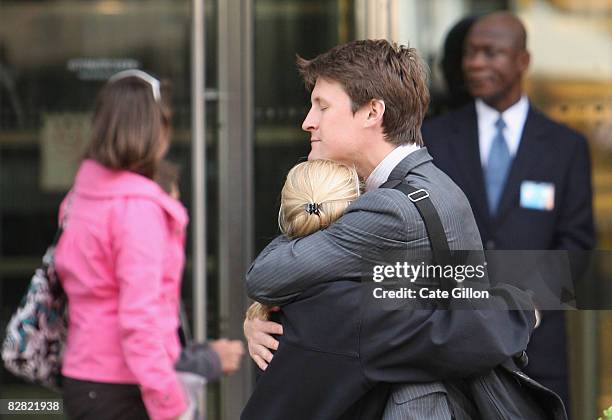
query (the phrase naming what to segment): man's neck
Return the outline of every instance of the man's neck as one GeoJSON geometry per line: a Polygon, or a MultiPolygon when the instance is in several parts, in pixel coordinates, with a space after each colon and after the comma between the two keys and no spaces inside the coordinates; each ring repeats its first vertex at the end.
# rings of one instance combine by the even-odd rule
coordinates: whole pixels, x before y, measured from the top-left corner
{"type": "Polygon", "coordinates": [[[519,89],[512,92],[512,93],[500,98],[481,98],[487,105],[501,113],[502,113],[515,104],[520,100],[523,95],[522,89],[519,89]]]}
{"type": "Polygon", "coordinates": [[[383,161],[386,156],[394,150],[397,146],[383,140],[382,142],[375,147],[369,148],[365,154],[362,154],[360,161],[355,163],[358,174],[362,179],[367,179],[375,168],[383,161]]]}
{"type": "Polygon", "coordinates": [[[420,147],[414,144],[403,144],[393,149],[379,164],[369,175],[365,182],[365,191],[371,191],[378,188],[388,180],[393,171],[401,161],[402,161],[410,154],[418,150],[420,147]]]}

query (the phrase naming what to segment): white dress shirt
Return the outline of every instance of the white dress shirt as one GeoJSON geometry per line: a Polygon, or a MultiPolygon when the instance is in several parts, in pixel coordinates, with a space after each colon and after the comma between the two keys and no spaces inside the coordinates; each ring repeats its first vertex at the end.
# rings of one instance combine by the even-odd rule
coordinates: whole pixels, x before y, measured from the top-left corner
{"type": "MultiPolygon", "coordinates": [[[[501,116],[506,125],[503,132],[511,157],[515,157],[519,147],[523,131],[529,108],[529,101],[524,94],[517,102],[503,112],[501,116]]],[[[480,99],[476,99],[475,103],[478,125],[478,129],[479,147],[482,167],[485,168],[487,163],[493,140],[497,132],[496,122],[500,116],[500,112],[486,104],[480,99]]]]}
{"type": "Polygon", "coordinates": [[[405,144],[399,146],[392,151],[381,161],[367,178],[365,187],[366,191],[370,191],[379,187],[388,180],[389,176],[395,167],[406,157],[411,153],[421,148],[419,145],[413,144],[405,144]]]}

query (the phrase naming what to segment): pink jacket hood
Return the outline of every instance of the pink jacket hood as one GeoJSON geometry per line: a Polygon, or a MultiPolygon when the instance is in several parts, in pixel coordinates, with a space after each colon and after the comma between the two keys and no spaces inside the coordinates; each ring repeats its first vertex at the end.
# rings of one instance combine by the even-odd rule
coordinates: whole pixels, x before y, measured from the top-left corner
{"type": "Polygon", "coordinates": [[[167,195],[157,183],[141,175],[127,171],[116,171],[109,169],[93,160],[87,159],[82,164],[76,176],[73,191],[81,195],[92,198],[133,197],[139,197],[153,199],[161,206],[177,225],[176,228],[185,228],[188,222],[187,211],[181,203],[167,195]]]}

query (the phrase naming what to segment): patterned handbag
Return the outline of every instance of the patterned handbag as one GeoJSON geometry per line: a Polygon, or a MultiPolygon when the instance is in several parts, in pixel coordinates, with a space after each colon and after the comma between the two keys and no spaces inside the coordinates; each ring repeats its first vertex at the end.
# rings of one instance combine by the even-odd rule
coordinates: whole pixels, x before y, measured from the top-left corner
{"type": "Polygon", "coordinates": [[[60,390],[62,356],[67,334],[67,299],[54,269],[54,258],[55,248],[66,224],[68,212],[72,199],[68,203],[66,211],[52,244],[44,255],[42,266],[36,270],[30,282],[28,289],[19,306],[9,321],[1,353],[6,369],[15,375],[31,382],[39,384],[56,391],[60,390]]]}

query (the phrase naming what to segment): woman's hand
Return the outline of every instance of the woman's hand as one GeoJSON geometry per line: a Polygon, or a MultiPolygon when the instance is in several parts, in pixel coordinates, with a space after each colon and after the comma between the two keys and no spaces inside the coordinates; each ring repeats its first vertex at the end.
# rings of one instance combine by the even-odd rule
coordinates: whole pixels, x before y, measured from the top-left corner
{"type": "MultiPolygon", "coordinates": [[[[258,319],[250,320],[246,318],[243,327],[245,336],[247,339],[249,354],[261,370],[265,370],[273,357],[270,349],[274,350],[278,349],[279,342],[271,334],[279,335],[283,334],[282,325],[275,322],[258,319]]],[[[272,311],[277,311],[281,308],[276,307],[269,309],[272,311]]]]}
{"type": "Polygon", "coordinates": [[[244,353],[243,345],[241,341],[237,340],[220,339],[210,342],[210,346],[218,355],[221,362],[221,369],[224,374],[232,374],[238,370],[240,366],[241,359],[244,353]]]}

